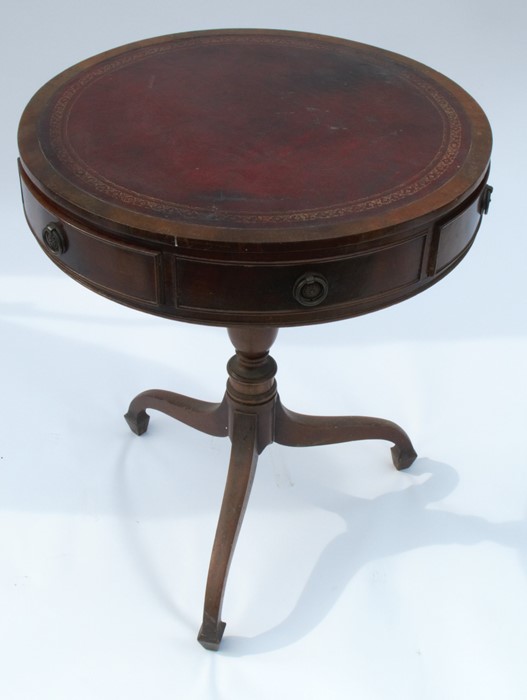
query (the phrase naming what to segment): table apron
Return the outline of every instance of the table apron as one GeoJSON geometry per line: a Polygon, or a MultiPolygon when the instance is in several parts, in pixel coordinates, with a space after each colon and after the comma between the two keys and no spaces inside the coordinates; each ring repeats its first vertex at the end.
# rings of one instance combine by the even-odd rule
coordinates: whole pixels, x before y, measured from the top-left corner
{"type": "Polygon", "coordinates": [[[144,244],[138,244],[136,240],[123,240],[78,221],[52,203],[28,181],[22,171],[21,182],[25,213],[31,229],[47,254],[60,268],[78,281],[99,293],[123,304],[165,317],[215,325],[260,324],[281,326],[309,324],[347,318],[379,309],[412,296],[447,274],[462,258],[471,246],[481,221],[484,182],[475,194],[434,223],[397,233],[397,239],[384,238],[366,249],[347,245],[341,258],[335,245],[314,255],[308,251],[304,260],[287,258],[287,250],[273,259],[208,259],[202,250],[197,257],[193,251],[172,248],[144,237],[144,244]],[[60,232],[64,244],[50,242],[49,226],[60,232]]]}

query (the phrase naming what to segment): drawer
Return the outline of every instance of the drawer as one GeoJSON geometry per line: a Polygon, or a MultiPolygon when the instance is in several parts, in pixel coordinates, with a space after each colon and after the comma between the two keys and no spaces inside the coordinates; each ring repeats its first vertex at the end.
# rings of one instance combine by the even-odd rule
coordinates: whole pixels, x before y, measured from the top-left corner
{"type": "Polygon", "coordinates": [[[426,235],[424,234],[398,244],[336,260],[277,264],[231,264],[180,258],[176,259],[176,306],[181,309],[263,314],[291,312],[307,313],[320,309],[327,313],[331,308],[355,304],[400,290],[401,293],[419,283],[426,235]]]}
{"type": "Polygon", "coordinates": [[[133,245],[129,245],[95,233],[81,227],[63,214],[56,211],[54,207],[37,195],[22,175],[21,183],[24,208],[30,228],[48,256],[64,271],[94,290],[123,302],[132,304],[138,302],[157,306],[161,300],[161,253],[133,245]]]}
{"type": "Polygon", "coordinates": [[[478,231],[487,204],[485,199],[490,197],[491,188],[485,186],[465,209],[458,213],[453,217],[437,224],[434,235],[429,266],[429,275],[438,275],[446,271],[453,266],[463,257],[470,247],[478,231]]]}

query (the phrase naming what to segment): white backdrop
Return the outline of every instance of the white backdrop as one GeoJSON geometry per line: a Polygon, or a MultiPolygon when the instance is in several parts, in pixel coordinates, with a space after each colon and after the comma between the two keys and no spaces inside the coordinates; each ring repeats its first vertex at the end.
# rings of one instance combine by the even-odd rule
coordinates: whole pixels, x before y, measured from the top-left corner
{"type": "Polygon", "coordinates": [[[268,0],[257,7],[247,2],[116,1],[6,0],[2,22],[1,193],[3,226],[0,261],[0,340],[2,370],[0,424],[0,696],[3,700],[228,699],[306,698],[523,700],[526,696],[527,562],[527,406],[526,244],[523,209],[526,187],[526,3],[464,0],[336,1],[268,0]],[[41,254],[23,219],[16,172],[16,127],[24,105],[42,84],[65,67],[100,51],[141,38],[180,31],[223,27],[265,27],[325,33],[369,43],[419,59],[457,81],[479,101],[490,118],[495,138],[491,182],[495,190],[490,212],[467,259],[440,284],[411,300],[367,317],[321,326],[282,330],[274,347],[281,396],[290,408],[303,412],[377,415],[398,421],[410,434],[421,457],[407,473],[393,470],[387,444],[374,442],[296,450],[273,445],[261,455],[253,492],[231,570],[223,613],[228,626],[220,653],[208,653],[197,644],[206,574],[228,460],[229,441],[206,437],[156,413],[144,438],[133,437],[122,418],[131,397],[145,388],[167,388],[215,401],[222,396],[231,348],[224,330],[169,322],[132,311],[93,295],[66,277],[41,254]]]}

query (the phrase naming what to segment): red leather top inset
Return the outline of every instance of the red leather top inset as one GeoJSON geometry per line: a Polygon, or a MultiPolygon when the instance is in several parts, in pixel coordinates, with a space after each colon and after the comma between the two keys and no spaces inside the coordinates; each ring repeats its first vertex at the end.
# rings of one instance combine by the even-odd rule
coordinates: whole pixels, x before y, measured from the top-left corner
{"type": "Polygon", "coordinates": [[[192,36],[135,47],[89,64],[54,91],[40,117],[38,131],[40,146],[48,162],[77,188],[102,201],[169,220],[217,226],[284,227],[351,220],[386,211],[418,199],[443,186],[464,164],[472,139],[470,123],[457,98],[420,65],[353,42],[330,43],[308,35],[241,33],[192,36]]]}

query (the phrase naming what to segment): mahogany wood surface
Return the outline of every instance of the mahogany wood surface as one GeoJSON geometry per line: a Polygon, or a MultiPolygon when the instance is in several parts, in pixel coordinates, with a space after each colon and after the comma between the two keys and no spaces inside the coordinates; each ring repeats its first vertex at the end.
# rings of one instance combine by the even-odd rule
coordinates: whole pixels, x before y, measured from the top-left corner
{"type": "Polygon", "coordinates": [[[237,351],[228,364],[228,379],[226,393],[221,403],[206,402],[170,392],[155,390],[145,391],[134,398],[125,417],[132,431],[141,436],[147,429],[149,421],[148,409],[158,410],[207,434],[219,437],[229,436],[232,442],[231,456],[225,491],[212,552],[206,589],[203,622],[198,639],[205,648],[216,651],[219,647],[226,624],[221,619],[222,603],[230,564],[248,500],[259,454],[272,442],[284,445],[301,447],[369,439],[387,440],[393,443],[392,458],[396,469],[404,469],[410,466],[417,456],[409,437],[398,425],[383,419],[357,416],[341,417],[322,417],[302,415],[285,409],[279,398],[275,378],[276,364],[268,352],[277,335],[277,328],[243,326],[229,329],[229,335],[237,351]]]}
{"type": "Polygon", "coordinates": [[[227,327],[236,352],[228,364],[227,392],[220,403],[206,402],[163,390],[144,391],[132,400],[125,420],[138,436],[148,430],[149,409],[159,410],[209,435],[231,438],[232,450],[225,492],[212,552],[199,642],[208,649],[218,650],[225,627],[220,614],[229,567],[248,500],[259,454],[272,442],[294,446],[318,445],[377,438],[391,442],[395,468],[406,469],[417,456],[410,440],[400,426],[380,418],[307,416],[285,409],[276,391],[276,363],[268,353],[280,327],[325,322],[374,311],[420,292],[448,273],[469,250],[490,200],[489,169],[492,136],[484,112],[464,90],[444,76],[408,58],[354,42],[311,34],[265,30],[219,30],[158,37],[115,49],[72,66],[45,85],[30,101],[21,119],[19,132],[20,172],[24,208],[30,228],[45,252],[63,271],[96,292],[133,308],[169,318],[227,327]]]}
{"type": "Polygon", "coordinates": [[[485,207],[492,133],[480,107],[464,90],[442,75],[410,59],[359,43],[307,34],[257,30],[220,30],[159,37],[116,49],[73,66],[49,82],[30,101],[21,120],[19,135],[23,197],[29,224],[46,251],[63,270],[96,291],[122,303],[170,318],[220,325],[302,325],[344,318],[379,309],[419,292],[451,270],[471,246],[485,207]],[[42,231],[50,223],[59,230],[65,244],[57,250],[47,245],[42,231]]]}

